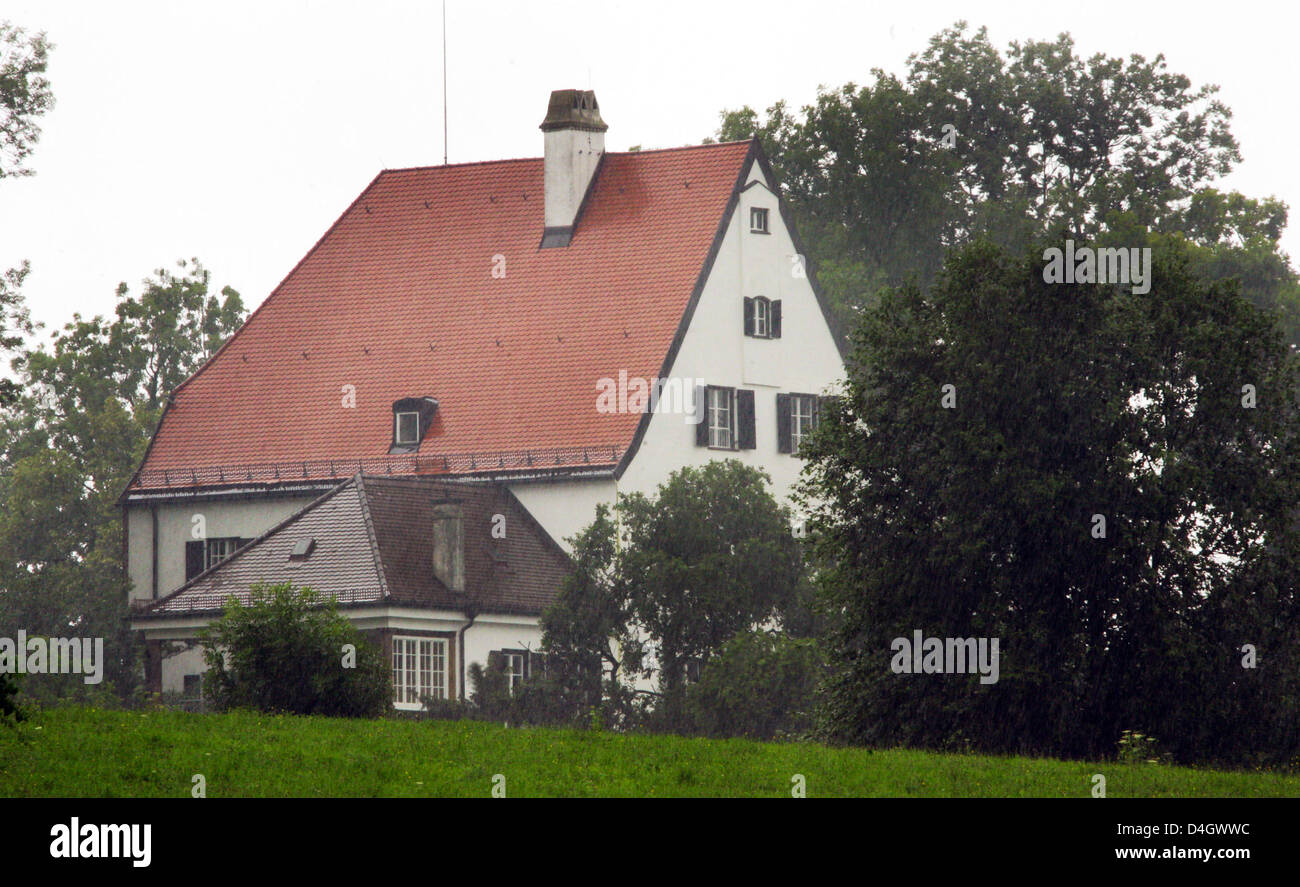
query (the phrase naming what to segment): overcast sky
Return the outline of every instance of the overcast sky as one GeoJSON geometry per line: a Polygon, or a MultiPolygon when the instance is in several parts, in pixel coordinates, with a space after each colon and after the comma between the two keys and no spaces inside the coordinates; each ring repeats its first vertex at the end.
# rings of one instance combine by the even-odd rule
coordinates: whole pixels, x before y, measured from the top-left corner
{"type": "MultiPolygon", "coordinates": [[[[46,33],[55,44],[49,72],[58,106],[42,121],[43,137],[30,161],[36,177],[0,180],[0,269],[29,258],[33,267],[24,292],[47,336],[76,312],[111,313],[119,280],[135,288],[154,268],[196,255],[213,273],[215,284],[236,286],[250,310],[261,302],[379,170],[443,162],[442,39],[439,2],[31,2],[0,0],[0,19],[46,33]]],[[[874,66],[897,73],[930,36],[959,19],[987,26],[995,46],[1071,32],[1081,53],[1166,55],[1171,70],[1220,87],[1245,159],[1225,184],[1252,196],[1276,195],[1291,204],[1294,219],[1283,245],[1293,257],[1300,253],[1296,36],[1300,15],[1290,2],[1259,3],[827,2],[481,2],[447,2],[449,151],[451,163],[541,155],[543,118],[550,89],[595,88],[608,125],[608,150],[693,144],[715,131],[720,110],[748,104],[761,109],[782,98],[797,106],[813,100],[818,86],[867,81],[874,66]]]]}

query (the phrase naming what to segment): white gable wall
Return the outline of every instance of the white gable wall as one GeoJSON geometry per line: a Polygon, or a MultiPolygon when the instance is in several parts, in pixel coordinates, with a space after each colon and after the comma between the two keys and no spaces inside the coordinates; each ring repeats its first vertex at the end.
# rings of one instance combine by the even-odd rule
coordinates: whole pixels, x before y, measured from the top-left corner
{"type": "Polygon", "coordinates": [[[784,500],[797,480],[803,461],[796,456],[777,452],[776,393],[826,393],[846,372],[830,330],[801,264],[797,264],[795,247],[779,213],[775,194],[767,187],[760,167],[755,162],[746,179],[756,183],[742,193],[669,375],[714,385],[754,390],[756,449],[729,451],[695,445],[696,428],[679,415],[662,412],[653,415],[639,449],[619,483],[619,490],[651,492],[677,468],[730,457],[768,471],[776,498],[784,500]],[[743,335],[743,298],[761,296],[782,301],[782,334],[780,339],[759,339],[743,335]],[[770,235],[749,232],[750,207],[767,207],[770,235]]]}

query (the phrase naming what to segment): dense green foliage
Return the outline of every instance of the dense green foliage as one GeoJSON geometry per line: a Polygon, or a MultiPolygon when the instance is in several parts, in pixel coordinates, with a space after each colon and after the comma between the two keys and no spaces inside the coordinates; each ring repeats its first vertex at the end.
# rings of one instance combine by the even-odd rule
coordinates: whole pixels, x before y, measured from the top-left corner
{"type": "Polygon", "coordinates": [[[208,669],[204,677],[204,692],[218,711],[247,707],[261,712],[374,718],[389,710],[392,698],[391,674],[380,649],[368,641],[338,610],[337,600],[308,588],[296,589],[286,583],[273,586],[255,585],[248,606],[231,597],[221,617],[199,632],[208,669]]]}
{"type": "Polygon", "coordinates": [[[228,287],[218,296],[210,293],[210,274],[196,261],[180,264],[178,272],[159,269],[137,296],[121,285],[114,319],[75,317],[42,346],[22,352],[12,363],[22,384],[20,396],[0,412],[0,590],[0,636],[14,636],[19,628],[33,635],[104,637],[107,661],[104,684],[91,689],[74,676],[46,676],[26,683],[23,692],[43,700],[129,697],[140,673],[139,648],[126,624],[128,583],[122,558],[122,522],[117,500],[141,459],[171,389],[197,368],[241,322],[245,313],[238,293],[228,287]]]}
{"type": "Polygon", "coordinates": [[[652,496],[622,493],[614,507],[618,525],[602,505],[594,522],[574,539],[575,570],[542,622],[550,670],[576,719],[597,708],[613,723],[624,724],[649,716],[651,724],[668,729],[684,729],[683,692],[689,674],[704,668],[736,634],[773,621],[785,625],[785,615],[803,605],[806,582],[800,545],[791,532],[791,513],[771,497],[767,474],[732,459],[674,471],[652,496]],[[636,680],[653,683],[655,690],[632,690],[636,680]]]}
{"type": "Polygon", "coordinates": [[[825,604],[840,617],[832,640],[829,727],[838,738],[856,742],[944,747],[967,742],[982,750],[1084,757],[1110,754],[1126,728],[1152,736],[1178,760],[1292,763],[1298,749],[1300,682],[1300,541],[1294,516],[1300,493],[1296,363],[1274,325],[1230,284],[1202,282],[1181,240],[1152,236],[1153,280],[1149,294],[1133,295],[1129,287],[1045,283],[1040,249],[1022,259],[983,242],[954,253],[932,288],[888,290],[855,333],[845,392],[831,403],[809,449],[808,485],[825,604]],[[890,666],[892,641],[918,630],[928,637],[1001,639],[1001,679],[984,686],[973,676],[894,674],[890,666]],[[1258,652],[1256,667],[1242,667],[1248,643],[1258,652]]]}
{"type": "Polygon", "coordinates": [[[747,107],[723,113],[719,139],[759,138],[773,163],[818,277],[847,328],[861,309],[872,305],[881,286],[933,282],[948,249],[983,238],[1017,252],[1038,236],[1068,236],[1088,241],[1110,232],[1149,231],[1182,235],[1195,245],[1190,267],[1207,280],[1238,278],[1251,302],[1281,312],[1288,341],[1300,344],[1300,280],[1277,243],[1287,221],[1287,205],[1273,197],[1258,199],[1219,190],[1215,183],[1242,159],[1229,127],[1231,111],[1215,98],[1217,86],[1193,87],[1188,77],[1168,71],[1164,58],[1079,56],[1068,33],[1048,41],[1015,42],[1000,53],[982,28],[973,33],[961,22],[935,35],[923,50],[911,56],[904,77],[873,69],[869,85],[848,84],[820,92],[815,103],[795,112],[779,101],[762,115],[747,107]]]}
{"type": "Polygon", "coordinates": [[[734,635],[703,669],[699,681],[686,686],[683,720],[690,732],[713,737],[743,737],[755,739],[793,738],[812,734],[814,726],[813,717],[818,688],[823,678],[821,656],[817,642],[810,638],[794,638],[778,632],[746,631],[734,635]]]}
{"type": "Polygon", "coordinates": [[[69,708],[43,712],[16,729],[0,729],[0,796],[190,797],[195,773],[205,776],[207,797],[490,797],[496,774],[504,775],[506,797],[791,797],[793,775],[805,776],[808,797],[1042,797],[1091,798],[1093,773],[1106,775],[1108,797],[1300,797],[1300,777],[1272,773],[1220,772],[1147,764],[1100,763],[934,754],[917,751],[830,748],[806,743],[774,743],[549,729],[507,729],[498,724],[280,717],[243,712],[219,715],[161,711],[138,713],[69,708]]]}
{"type": "Polygon", "coordinates": [[[19,686],[17,676],[7,673],[0,673],[0,724],[9,721],[21,720],[26,716],[26,712],[20,703],[18,697],[19,686]]]}
{"type": "MultiPolygon", "coordinates": [[[[37,120],[54,106],[54,98],[46,72],[51,46],[43,33],[31,34],[7,21],[0,21],[0,178],[31,175],[33,171],[23,164],[39,140],[41,130],[37,120]]],[[[35,329],[22,292],[22,283],[31,269],[25,260],[18,267],[0,271],[0,355],[16,350],[35,329]]],[[[20,388],[10,379],[0,379],[0,405],[11,403],[18,395],[20,388]]]]}

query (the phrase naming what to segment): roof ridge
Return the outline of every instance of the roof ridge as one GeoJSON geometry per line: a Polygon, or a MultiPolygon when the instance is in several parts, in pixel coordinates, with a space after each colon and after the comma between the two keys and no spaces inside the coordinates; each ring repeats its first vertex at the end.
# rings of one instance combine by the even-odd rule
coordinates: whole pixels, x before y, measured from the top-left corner
{"type": "Polygon", "coordinates": [[[715,142],[647,149],[632,150],[617,152],[612,151],[604,152],[608,154],[615,154],[625,156],[633,156],[657,153],[661,153],[696,150],[712,149],[742,145],[748,145],[752,139],[734,140],[723,142],[715,142]]]}
{"type": "MultiPolygon", "coordinates": [[[[386,168],[381,169],[380,174],[430,171],[444,169],[453,169],[500,164],[525,163],[535,163],[544,160],[544,156],[531,156],[488,160],[468,161],[455,164],[431,164],[386,168]]],[[[604,151],[605,155],[629,156],[725,147],[748,144],[749,139],[716,142],[622,151],[604,151]]]]}
{"type": "Polygon", "coordinates": [[[359,471],[353,478],[357,485],[363,523],[365,527],[373,561],[383,598],[388,599],[391,595],[384,565],[378,544],[364,483],[364,475],[359,471]]]}

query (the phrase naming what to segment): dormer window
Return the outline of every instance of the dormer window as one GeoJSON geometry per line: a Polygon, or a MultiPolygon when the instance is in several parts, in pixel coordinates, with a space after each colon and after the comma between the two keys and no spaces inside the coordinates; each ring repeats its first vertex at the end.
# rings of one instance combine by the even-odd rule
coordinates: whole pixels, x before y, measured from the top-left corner
{"type": "Polygon", "coordinates": [[[417,452],[431,426],[438,407],[438,401],[431,397],[410,397],[396,401],[393,405],[393,430],[389,454],[417,452]]]}
{"type": "Polygon", "coordinates": [[[415,411],[396,413],[395,442],[400,445],[405,444],[416,445],[420,442],[419,427],[419,413],[415,411]]]}
{"type": "Polygon", "coordinates": [[[769,212],[767,208],[752,207],[750,210],[750,227],[751,233],[759,233],[766,234],[770,233],[768,224],[769,212]]]}
{"type": "Polygon", "coordinates": [[[781,338],[781,300],[770,300],[763,296],[744,299],[744,335],[757,338],[781,338]]]}

